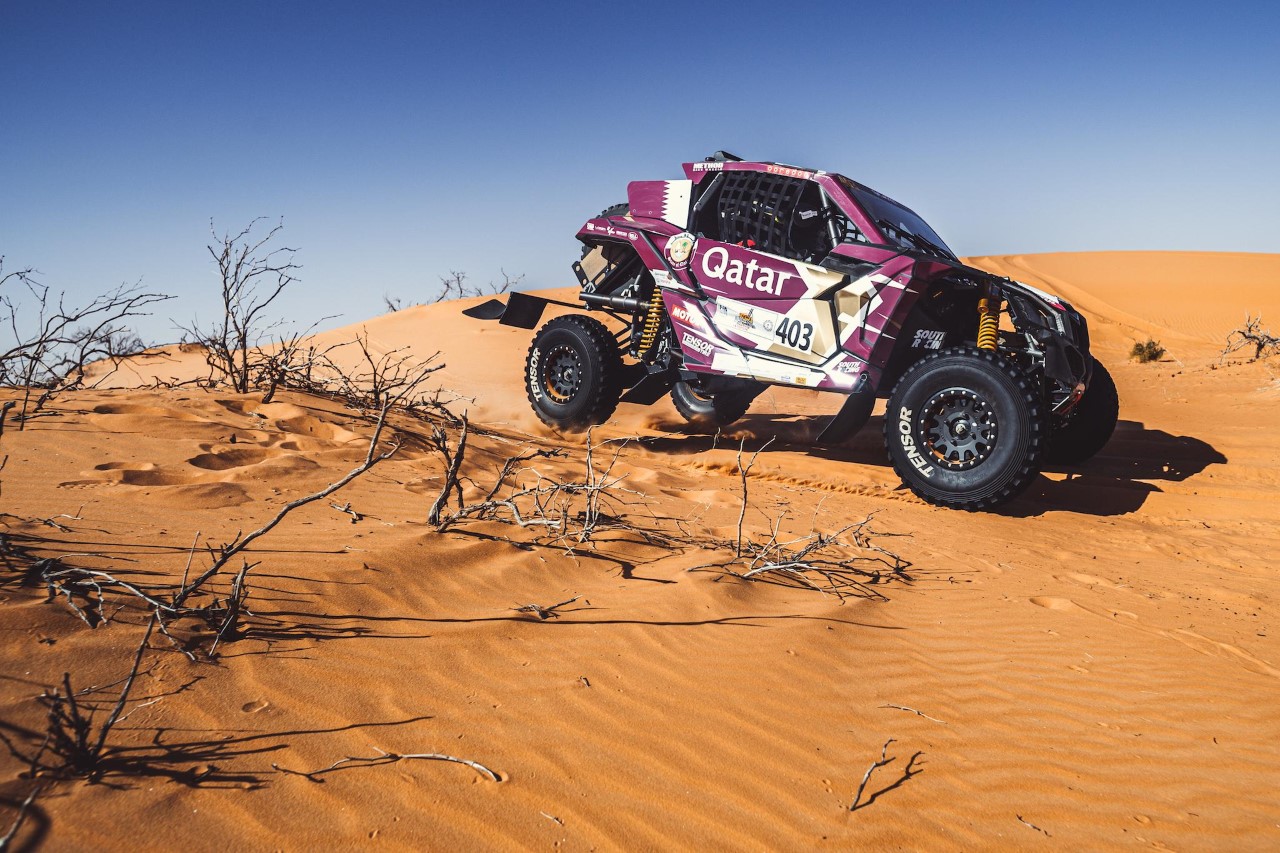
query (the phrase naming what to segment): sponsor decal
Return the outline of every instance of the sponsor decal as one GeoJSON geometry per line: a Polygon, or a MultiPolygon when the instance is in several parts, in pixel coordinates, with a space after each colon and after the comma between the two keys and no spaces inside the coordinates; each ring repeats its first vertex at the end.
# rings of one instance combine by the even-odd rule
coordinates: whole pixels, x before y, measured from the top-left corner
{"type": "Polygon", "coordinates": [[[706,322],[702,315],[696,311],[690,310],[683,305],[677,305],[672,309],[671,313],[674,318],[701,331],[708,331],[708,327],[706,322]]]}
{"type": "Polygon", "coordinates": [[[907,455],[908,461],[926,477],[932,477],[933,469],[920,453],[914,441],[911,428],[912,412],[904,407],[900,410],[898,426],[901,444],[907,455]]]}
{"type": "Polygon", "coordinates": [[[739,328],[746,330],[754,330],[755,326],[754,317],[754,308],[746,312],[739,312],[735,318],[735,325],[739,328]]]}
{"type": "Polygon", "coordinates": [[[634,241],[638,239],[638,233],[615,227],[611,225],[603,226],[597,226],[589,221],[586,225],[586,230],[594,232],[599,232],[608,236],[614,237],[625,238],[634,241]]]}
{"type": "Polygon", "coordinates": [[[808,383],[807,377],[802,375],[796,375],[793,380],[794,384],[802,386],[806,386],[808,383]]]}
{"type": "Polygon", "coordinates": [[[689,332],[684,332],[682,339],[682,343],[689,348],[705,357],[710,357],[714,349],[713,344],[689,332]]]}
{"type": "Polygon", "coordinates": [[[795,178],[808,179],[813,178],[813,172],[801,169],[791,167],[774,165],[771,164],[766,166],[766,172],[795,178]]]}
{"type": "Polygon", "coordinates": [[[531,354],[529,363],[528,382],[530,390],[536,399],[541,400],[543,396],[542,390],[537,379],[538,370],[537,370],[540,358],[540,351],[536,349],[531,354]]]}
{"type": "Polygon", "coordinates": [[[771,333],[774,328],[774,324],[771,319],[767,319],[763,321],[762,326],[763,330],[767,333],[771,333]]]}
{"type": "Polygon", "coordinates": [[[848,374],[855,374],[860,372],[861,366],[860,362],[853,360],[848,360],[838,364],[835,368],[838,372],[848,374]]]}
{"type": "Polygon", "coordinates": [[[941,349],[945,338],[945,333],[941,331],[927,330],[918,330],[915,334],[912,345],[915,348],[921,348],[935,350],[941,349]]]}
{"type": "Polygon", "coordinates": [[[692,168],[694,172],[715,171],[719,171],[723,170],[724,164],[723,162],[699,162],[693,164],[692,168]]]}
{"type": "Polygon", "coordinates": [[[683,270],[688,268],[694,247],[694,236],[686,232],[671,237],[666,244],[665,251],[666,258],[675,270],[683,270]]]}
{"type": "Polygon", "coordinates": [[[746,262],[730,258],[728,250],[723,247],[716,246],[704,253],[701,260],[701,274],[707,278],[746,287],[766,294],[781,296],[786,282],[796,277],[793,273],[785,272],[760,265],[755,257],[746,262]]]}

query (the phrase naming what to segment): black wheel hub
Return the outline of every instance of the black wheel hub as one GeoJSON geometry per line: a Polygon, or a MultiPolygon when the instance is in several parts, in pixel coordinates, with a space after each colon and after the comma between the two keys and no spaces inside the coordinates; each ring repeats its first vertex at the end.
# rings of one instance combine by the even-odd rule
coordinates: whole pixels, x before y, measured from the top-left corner
{"type": "Polygon", "coordinates": [[[995,447],[998,433],[998,425],[993,409],[986,399],[970,389],[950,388],[936,393],[921,409],[922,441],[935,458],[936,463],[949,470],[967,470],[980,464],[989,457],[995,447]]]}
{"type": "Polygon", "coordinates": [[[582,360],[580,354],[572,346],[562,345],[551,350],[544,363],[543,384],[549,395],[558,403],[570,402],[581,386],[582,380],[582,360]]]}

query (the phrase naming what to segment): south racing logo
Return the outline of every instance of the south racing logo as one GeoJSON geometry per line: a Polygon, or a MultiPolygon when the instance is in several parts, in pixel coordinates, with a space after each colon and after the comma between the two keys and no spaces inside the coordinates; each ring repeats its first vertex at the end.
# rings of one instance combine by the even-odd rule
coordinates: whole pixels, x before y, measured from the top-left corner
{"type": "Polygon", "coordinates": [[[941,349],[945,338],[945,333],[941,331],[929,330],[916,330],[912,345],[913,348],[921,348],[935,350],[941,349]]]}

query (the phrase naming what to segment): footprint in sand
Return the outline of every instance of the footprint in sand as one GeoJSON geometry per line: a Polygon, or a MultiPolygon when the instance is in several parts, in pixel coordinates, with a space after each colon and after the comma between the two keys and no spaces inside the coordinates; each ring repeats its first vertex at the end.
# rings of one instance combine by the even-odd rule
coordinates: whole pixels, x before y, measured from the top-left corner
{"type": "Polygon", "coordinates": [[[1030,603],[1035,605],[1053,610],[1062,611],[1077,609],[1078,605],[1069,599],[1049,596],[1035,596],[1030,599],[1030,603]]]}
{"type": "Polygon", "coordinates": [[[100,404],[91,410],[92,414],[105,415],[131,415],[152,418],[163,418],[175,420],[194,421],[203,420],[200,416],[183,410],[166,407],[140,404],[117,403],[119,404],[100,404]]]}
{"type": "Polygon", "coordinates": [[[247,448],[203,453],[187,460],[188,464],[201,469],[215,471],[224,471],[258,464],[268,459],[279,457],[282,452],[265,449],[255,448],[247,448]]]}

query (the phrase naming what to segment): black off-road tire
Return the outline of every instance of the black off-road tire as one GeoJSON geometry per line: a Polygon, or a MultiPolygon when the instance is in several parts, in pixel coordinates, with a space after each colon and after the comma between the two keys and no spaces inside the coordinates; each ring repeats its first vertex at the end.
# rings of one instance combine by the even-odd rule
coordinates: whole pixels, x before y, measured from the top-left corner
{"type": "MultiPolygon", "coordinates": [[[[598,217],[602,218],[623,215],[629,213],[629,201],[612,205],[602,210],[598,217]]],[[[581,250],[581,257],[585,258],[594,247],[584,244],[581,250]]]]}
{"type": "Polygon", "coordinates": [[[884,422],[884,433],[889,459],[904,483],[918,496],[934,505],[967,510],[990,509],[1008,501],[1023,491],[1038,475],[1048,430],[1042,402],[1033,381],[1020,368],[993,352],[963,346],[937,351],[911,365],[899,379],[889,399],[884,422]]]}
{"type": "Polygon", "coordinates": [[[540,420],[552,427],[568,431],[579,431],[606,421],[616,409],[621,393],[624,368],[615,338],[603,324],[593,318],[576,314],[569,314],[549,320],[535,335],[526,359],[525,380],[528,399],[540,420]]]}
{"type": "Polygon", "coordinates": [[[692,425],[708,431],[736,422],[744,416],[754,399],[767,387],[757,382],[745,382],[741,388],[728,388],[712,394],[704,393],[693,383],[681,380],[672,385],[671,398],[677,410],[692,425]]]}
{"type": "Polygon", "coordinates": [[[1095,357],[1089,386],[1071,414],[1065,419],[1053,422],[1045,457],[1048,462],[1069,465],[1083,463],[1101,451],[1110,439],[1118,423],[1119,401],[1117,389],[1107,369],[1095,357]]]}

